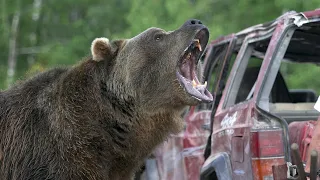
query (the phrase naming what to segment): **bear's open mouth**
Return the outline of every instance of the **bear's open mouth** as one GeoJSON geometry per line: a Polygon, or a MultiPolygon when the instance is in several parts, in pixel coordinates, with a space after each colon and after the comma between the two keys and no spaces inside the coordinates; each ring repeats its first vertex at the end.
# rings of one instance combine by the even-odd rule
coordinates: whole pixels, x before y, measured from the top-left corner
{"type": "Polygon", "coordinates": [[[193,97],[200,101],[206,102],[210,102],[214,99],[213,98],[211,94],[207,89],[207,81],[203,84],[200,83],[196,71],[198,62],[207,44],[208,40],[208,33],[207,29],[203,29],[199,31],[198,32],[190,44],[184,51],[178,63],[178,71],[176,72],[178,80],[179,80],[180,84],[184,87],[185,91],[193,97]]]}

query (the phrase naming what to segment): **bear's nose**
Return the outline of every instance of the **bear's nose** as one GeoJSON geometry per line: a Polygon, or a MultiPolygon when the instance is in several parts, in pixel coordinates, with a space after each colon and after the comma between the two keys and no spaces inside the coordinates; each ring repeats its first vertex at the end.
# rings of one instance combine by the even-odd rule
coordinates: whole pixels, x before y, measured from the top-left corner
{"type": "Polygon", "coordinates": [[[191,19],[187,21],[183,24],[186,25],[188,25],[189,26],[202,24],[203,23],[199,20],[195,19],[191,19]]]}

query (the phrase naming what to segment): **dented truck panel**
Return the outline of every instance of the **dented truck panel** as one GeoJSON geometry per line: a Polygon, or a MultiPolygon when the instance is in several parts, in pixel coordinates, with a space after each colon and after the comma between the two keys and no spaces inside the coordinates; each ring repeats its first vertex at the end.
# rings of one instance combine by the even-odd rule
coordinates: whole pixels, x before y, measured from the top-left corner
{"type": "Polygon", "coordinates": [[[250,113],[250,108],[249,104],[240,104],[239,106],[231,108],[225,111],[221,111],[216,114],[215,119],[213,125],[212,142],[212,154],[217,154],[221,152],[225,152],[229,154],[232,166],[231,173],[232,171],[232,179],[251,179],[251,170],[250,163],[251,159],[250,154],[250,127],[253,125],[248,117],[250,113]]]}
{"type": "Polygon", "coordinates": [[[147,179],[154,180],[192,180],[199,179],[200,173],[200,168],[203,164],[204,160],[203,154],[207,139],[209,135],[209,132],[203,125],[210,123],[211,111],[208,110],[199,112],[195,112],[195,108],[193,106],[185,117],[185,130],[177,135],[173,135],[165,142],[157,147],[153,153],[152,157],[148,159],[146,164],[150,164],[146,169],[146,173],[147,179]]]}

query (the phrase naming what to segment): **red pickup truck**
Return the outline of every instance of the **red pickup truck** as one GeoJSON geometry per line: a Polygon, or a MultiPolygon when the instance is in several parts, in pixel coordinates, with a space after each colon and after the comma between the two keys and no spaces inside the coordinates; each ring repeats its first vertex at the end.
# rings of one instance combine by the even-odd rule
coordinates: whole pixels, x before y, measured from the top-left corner
{"type": "Polygon", "coordinates": [[[301,13],[291,11],[270,22],[253,26],[236,33],[221,37],[211,42],[208,46],[203,60],[204,66],[204,78],[214,95],[214,102],[210,104],[203,104],[192,108],[185,114],[186,126],[185,132],[174,136],[156,150],[153,157],[147,160],[145,175],[145,179],[160,180],[269,180],[296,179],[307,175],[299,162],[306,163],[313,131],[320,114],[313,108],[320,93],[320,9],[301,13]],[[304,84],[299,87],[291,82],[291,78],[305,78],[304,84]],[[301,158],[297,159],[296,154],[290,147],[292,143],[298,144],[301,158]],[[291,73],[294,68],[304,68],[304,73],[299,75],[291,73]],[[314,79],[312,71],[319,75],[316,83],[314,79]]]}
{"type": "MultiPolygon", "coordinates": [[[[300,152],[306,152],[308,145],[308,132],[310,140],[312,136],[312,129],[305,132],[306,128],[314,125],[320,114],[313,108],[319,94],[312,87],[315,82],[309,81],[306,86],[299,87],[286,83],[290,76],[289,68],[305,68],[305,73],[300,75],[308,82],[308,71],[315,70],[320,76],[320,68],[315,66],[320,65],[320,10],[301,13],[291,12],[287,13],[273,21],[265,24],[260,24],[246,29],[238,33],[217,39],[210,44],[205,61],[204,77],[208,82],[212,82],[211,77],[218,77],[213,82],[213,90],[216,94],[216,101],[213,105],[212,109],[210,129],[211,133],[205,155],[206,159],[201,172],[201,179],[253,179],[258,180],[263,179],[275,179],[274,173],[281,174],[287,178],[297,175],[289,170],[295,167],[291,165],[290,140],[295,139],[295,143],[300,144],[300,152]],[[304,123],[293,126],[289,124],[301,121],[309,122],[310,126],[304,123]],[[217,74],[212,73],[215,67],[220,68],[217,74]],[[302,138],[295,136],[303,131],[302,138]],[[281,172],[281,168],[286,169],[281,172]]],[[[305,160],[305,155],[300,153],[305,160]]]]}

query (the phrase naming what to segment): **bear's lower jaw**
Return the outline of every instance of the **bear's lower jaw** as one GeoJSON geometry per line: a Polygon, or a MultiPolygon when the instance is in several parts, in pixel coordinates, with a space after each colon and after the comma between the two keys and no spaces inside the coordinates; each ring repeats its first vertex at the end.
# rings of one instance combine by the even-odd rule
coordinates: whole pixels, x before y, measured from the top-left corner
{"type": "Polygon", "coordinates": [[[213,97],[211,93],[207,90],[207,83],[201,84],[198,79],[194,72],[191,73],[195,74],[193,76],[193,80],[191,81],[190,79],[186,78],[183,76],[177,71],[176,74],[179,81],[182,86],[186,92],[188,94],[192,97],[201,102],[211,102],[213,101],[213,97]]]}

